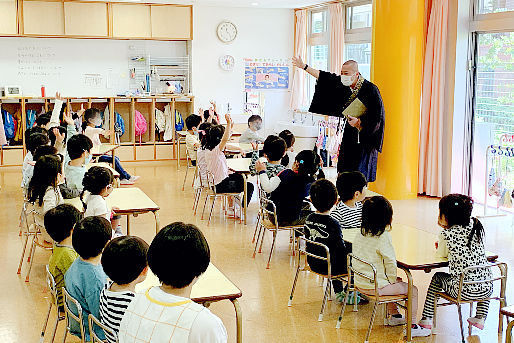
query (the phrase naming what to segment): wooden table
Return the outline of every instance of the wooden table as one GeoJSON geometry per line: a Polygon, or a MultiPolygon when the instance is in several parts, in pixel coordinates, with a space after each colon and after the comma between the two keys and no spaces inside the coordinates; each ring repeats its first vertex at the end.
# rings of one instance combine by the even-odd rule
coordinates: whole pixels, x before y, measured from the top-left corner
{"type": "Polygon", "coordinates": [[[112,156],[112,167],[115,168],[115,149],[119,147],[119,145],[113,144],[103,144],[95,146],[91,149],[91,154],[94,156],[100,156],[105,155],[110,152],[111,152],[112,156]]]}
{"type": "Polygon", "coordinates": [[[176,131],[178,137],[177,140],[177,169],[179,169],[180,165],[180,144],[183,142],[185,145],[186,139],[187,131],[176,131]]]}
{"type": "Polygon", "coordinates": [[[511,343],[512,341],[512,333],[514,325],[514,320],[508,320],[509,317],[514,319],[514,304],[510,306],[504,307],[500,310],[502,314],[506,316],[507,318],[508,323],[506,331],[506,338],[505,342],[507,343],[511,343]]]}
{"type": "MultiPolygon", "coordinates": [[[[253,148],[251,144],[249,143],[241,143],[233,142],[235,143],[229,142],[228,141],[227,145],[233,147],[241,148],[245,153],[249,153],[253,152],[253,148]]],[[[225,147],[225,152],[234,152],[229,147],[225,147]]],[[[258,144],[258,150],[262,150],[263,148],[263,144],[258,144]]]]}
{"type": "Polygon", "coordinates": [[[127,235],[130,235],[130,216],[137,216],[145,213],[152,212],[154,216],[156,224],[156,233],[160,230],[160,225],[158,211],[161,208],[156,204],[140,189],[136,187],[132,187],[128,188],[115,188],[112,192],[106,199],[108,206],[113,209],[114,213],[117,215],[127,215],[127,235]]]}
{"type": "Polygon", "coordinates": [[[230,159],[227,159],[227,164],[228,168],[236,173],[242,174],[244,179],[243,203],[244,222],[245,226],[247,223],[247,177],[250,173],[249,167],[251,162],[251,158],[234,158],[230,159]]]}
{"type": "MultiPolygon", "coordinates": [[[[397,261],[398,268],[403,269],[407,276],[408,282],[408,289],[407,312],[406,316],[407,324],[407,341],[410,342],[412,338],[411,333],[412,321],[411,317],[412,307],[412,299],[413,279],[410,270],[422,270],[428,273],[433,269],[447,267],[449,264],[447,258],[436,255],[435,243],[437,240],[437,235],[405,225],[399,224],[394,224],[391,233],[397,261]]],[[[356,229],[342,229],[343,239],[351,244],[360,233],[360,228],[356,229]]],[[[495,261],[499,256],[487,251],[487,257],[489,261],[495,261]]]]}
{"type": "MultiPolygon", "coordinates": [[[[197,282],[193,285],[190,298],[194,301],[208,306],[210,302],[215,302],[223,300],[230,300],[233,304],[236,313],[237,341],[238,343],[242,342],[242,316],[240,307],[237,299],[242,296],[241,290],[228,279],[217,267],[210,263],[205,273],[200,276],[197,282]]],[[[136,292],[140,293],[145,292],[148,288],[161,285],[158,279],[149,269],[146,280],[141,283],[136,285],[136,292]]]]}

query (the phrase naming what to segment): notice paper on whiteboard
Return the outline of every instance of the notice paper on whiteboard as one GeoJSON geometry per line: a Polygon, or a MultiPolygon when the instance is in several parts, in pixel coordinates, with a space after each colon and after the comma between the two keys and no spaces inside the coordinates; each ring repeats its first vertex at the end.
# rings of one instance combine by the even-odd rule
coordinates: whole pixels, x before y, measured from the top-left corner
{"type": "Polygon", "coordinates": [[[254,58],[256,59],[245,58],[245,91],[256,90],[287,90],[289,87],[290,61],[289,59],[265,59],[267,58],[260,59],[254,58]]]}
{"type": "Polygon", "coordinates": [[[93,89],[99,89],[103,87],[104,86],[102,74],[83,74],[83,83],[85,87],[93,89]]]}

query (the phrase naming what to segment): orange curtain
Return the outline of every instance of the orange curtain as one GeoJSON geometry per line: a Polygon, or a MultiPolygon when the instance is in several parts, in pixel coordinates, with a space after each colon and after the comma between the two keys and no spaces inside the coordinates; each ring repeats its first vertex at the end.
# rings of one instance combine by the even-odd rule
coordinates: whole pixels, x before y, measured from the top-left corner
{"type": "Polygon", "coordinates": [[[329,15],[330,23],[330,46],[329,50],[330,56],[330,71],[334,73],[339,74],[342,66],[344,62],[344,15],[343,8],[342,4],[338,3],[333,3],[328,6],[329,15]]]}
{"type": "Polygon", "coordinates": [[[445,82],[445,66],[448,23],[449,0],[433,0],[428,21],[423,80],[420,128],[418,192],[433,196],[442,197],[442,177],[443,141],[444,96],[445,82]]]}
{"type": "MultiPolygon", "coordinates": [[[[293,68],[292,83],[291,96],[290,105],[292,109],[303,109],[308,106],[307,83],[307,73],[306,73],[298,68],[293,68]]],[[[303,61],[307,61],[307,10],[295,10],[295,33],[294,52],[295,56],[301,57],[303,61]]]]}

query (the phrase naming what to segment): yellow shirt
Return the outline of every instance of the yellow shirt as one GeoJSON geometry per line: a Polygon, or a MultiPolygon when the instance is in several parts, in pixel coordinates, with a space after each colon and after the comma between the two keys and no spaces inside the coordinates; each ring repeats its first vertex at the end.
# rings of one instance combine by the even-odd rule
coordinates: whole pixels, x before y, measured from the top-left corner
{"type": "Polygon", "coordinates": [[[56,244],[53,250],[53,253],[49,261],[49,271],[53,276],[56,284],[57,294],[58,301],[57,302],[59,307],[63,306],[62,294],[62,289],[65,285],[64,279],[64,275],[68,269],[78,256],[78,255],[72,247],[65,246],[56,244]]]}

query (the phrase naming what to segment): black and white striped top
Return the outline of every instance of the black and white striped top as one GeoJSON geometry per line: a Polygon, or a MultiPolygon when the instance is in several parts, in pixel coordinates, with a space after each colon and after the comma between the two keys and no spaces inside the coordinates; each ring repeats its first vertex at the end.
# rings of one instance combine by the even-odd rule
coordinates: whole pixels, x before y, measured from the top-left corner
{"type": "Polygon", "coordinates": [[[130,291],[120,292],[114,292],[109,290],[113,282],[109,282],[101,292],[100,299],[100,319],[103,324],[114,332],[117,336],[113,336],[107,332],[105,332],[106,339],[110,343],[116,343],[119,330],[120,323],[125,312],[128,306],[135,296],[135,293],[130,291]]]}
{"type": "Polygon", "coordinates": [[[362,203],[358,202],[356,203],[354,208],[351,208],[344,204],[341,200],[336,206],[336,207],[330,214],[332,218],[339,222],[341,229],[360,228],[362,220],[362,203]]]}

